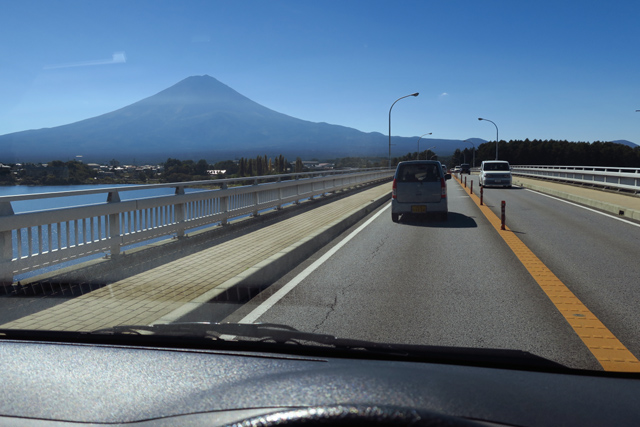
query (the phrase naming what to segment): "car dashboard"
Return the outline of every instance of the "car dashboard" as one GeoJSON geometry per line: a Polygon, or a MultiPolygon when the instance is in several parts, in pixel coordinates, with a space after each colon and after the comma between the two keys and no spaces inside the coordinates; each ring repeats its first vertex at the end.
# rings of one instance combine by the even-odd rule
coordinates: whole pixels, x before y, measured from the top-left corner
{"type": "Polygon", "coordinates": [[[640,409],[636,401],[640,392],[640,381],[636,377],[578,372],[574,374],[439,363],[426,363],[368,358],[332,357],[321,347],[312,355],[265,352],[149,347],[126,345],[3,340],[0,344],[3,366],[0,376],[3,394],[0,404],[0,425],[42,426],[75,425],[188,425],[192,426],[255,425],[459,425],[630,425],[640,423],[640,409]]]}

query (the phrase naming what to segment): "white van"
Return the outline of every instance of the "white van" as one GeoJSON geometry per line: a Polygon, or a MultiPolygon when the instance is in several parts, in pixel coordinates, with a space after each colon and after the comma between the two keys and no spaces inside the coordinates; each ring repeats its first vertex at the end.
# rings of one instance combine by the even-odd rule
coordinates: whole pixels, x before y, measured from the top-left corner
{"type": "Polygon", "coordinates": [[[483,161],[480,169],[479,180],[480,186],[498,186],[510,188],[512,185],[512,176],[509,162],[505,161],[493,160],[495,161],[483,161]]]}
{"type": "Polygon", "coordinates": [[[450,174],[444,173],[441,162],[425,160],[423,161],[408,161],[399,163],[394,176],[392,191],[392,221],[398,222],[401,214],[426,214],[437,213],[441,219],[446,220],[448,212],[446,185],[445,181],[451,178],[450,174]]]}

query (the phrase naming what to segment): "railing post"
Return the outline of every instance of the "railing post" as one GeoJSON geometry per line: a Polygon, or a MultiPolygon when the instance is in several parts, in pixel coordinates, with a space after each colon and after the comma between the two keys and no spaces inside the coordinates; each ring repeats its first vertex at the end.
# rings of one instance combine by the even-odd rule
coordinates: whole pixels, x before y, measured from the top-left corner
{"type": "Polygon", "coordinates": [[[297,181],[296,188],[296,195],[297,197],[294,203],[295,204],[297,205],[300,204],[299,198],[300,194],[300,189],[299,176],[297,173],[295,176],[295,181],[297,181]]]}
{"type": "MultiPolygon", "coordinates": [[[[183,238],[185,234],[185,208],[184,203],[177,203],[173,206],[175,206],[175,220],[178,227],[176,233],[176,237],[179,239],[183,238]]],[[[175,196],[185,195],[184,186],[178,186],[175,190],[175,196]]]]}
{"type": "MultiPolygon", "coordinates": [[[[120,223],[120,216],[119,212],[114,214],[109,214],[109,230],[110,252],[112,257],[120,255],[121,242],[120,223]]],[[[118,191],[109,192],[107,198],[107,203],[120,203],[120,197],[118,191]]]]}
{"type": "MultiPolygon", "coordinates": [[[[228,196],[223,196],[220,200],[220,207],[221,213],[224,213],[223,219],[221,221],[221,225],[224,225],[223,226],[228,224],[228,208],[229,210],[228,196]]],[[[225,181],[221,186],[221,190],[226,190],[228,189],[228,185],[225,181]]]]}
{"type": "MultiPolygon", "coordinates": [[[[282,201],[283,197],[283,192],[281,187],[279,187],[278,190],[278,201],[280,202],[277,206],[276,209],[278,210],[282,210],[283,208],[283,206],[281,202],[282,201]]],[[[281,177],[278,177],[276,182],[279,183],[281,183],[281,177]]]]}
{"type": "Polygon", "coordinates": [[[253,203],[255,208],[252,214],[253,217],[257,217],[259,215],[258,210],[259,200],[257,186],[258,188],[258,181],[259,180],[255,179],[253,185],[254,189],[253,196],[253,203]]]}
{"type": "Polygon", "coordinates": [[[314,200],[314,196],[316,183],[315,180],[316,176],[312,176],[311,178],[310,176],[311,195],[309,198],[309,200],[314,200]]]}
{"type": "Polygon", "coordinates": [[[326,197],[327,189],[327,184],[326,186],[327,180],[327,175],[321,175],[322,181],[322,188],[323,192],[321,196],[324,197],[326,197]]]}
{"type": "MultiPolygon", "coordinates": [[[[6,231],[0,232],[0,284],[11,284],[13,281],[13,276],[11,266],[11,261],[13,257],[12,233],[11,229],[6,231]]],[[[10,202],[0,203],[0,217],[9,216],[14,214],[12,207],[10,202]]]]}

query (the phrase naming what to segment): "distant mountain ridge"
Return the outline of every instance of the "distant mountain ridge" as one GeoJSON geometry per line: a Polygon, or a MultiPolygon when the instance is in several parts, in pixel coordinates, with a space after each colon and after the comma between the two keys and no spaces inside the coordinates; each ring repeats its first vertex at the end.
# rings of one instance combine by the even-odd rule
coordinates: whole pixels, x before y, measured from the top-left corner
{"type": "MultiPolygon", "coordinates": [[[[272,110],[253,101],[208,75],[189,77],[150,97],[109,113],[62,126],[13,133],[0,136],[0,162],[66,160],[81,154],[86,161],[104,162],[114,158],[128,162],[134,158],[141,162],[159,162],[169,158],[218,160],[261,155],[284,155],[288,157],[331,158],[350,156],[387,156],[388,136],[377,132],[367,133],[343,126],[305,121],[272,110]]],[[[469,145],[457,140],[428,139],[430,145],[437,145],[436,151],[442,155],[451,154],[457,148],[463,149],[469,145]]],[[[413,144],[418,138],[392,137],[393,155],[401,155],[415,150],[413,144]]]]}
{"type": "Polygon", "coordinates": [[[615,140],[617,141],[612,141],[610,142],[626,145],[632,148],[638,147],[639,145],[633,142],[626,140],[615,140]]]}

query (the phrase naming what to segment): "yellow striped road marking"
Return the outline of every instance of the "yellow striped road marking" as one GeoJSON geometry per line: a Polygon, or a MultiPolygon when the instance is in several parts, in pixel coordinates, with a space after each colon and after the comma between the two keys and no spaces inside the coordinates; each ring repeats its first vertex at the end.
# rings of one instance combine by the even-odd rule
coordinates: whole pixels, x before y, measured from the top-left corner
{"type": "MultiPolygon", "coordinates": [[[[640,372],[640,362],[608,329],[553,273],[507,226],[501,231],[501,219],[496,215],[485,205],[480,205],[479,193],[479,187],[474,188],[474,194],[469,193],[471,183],[467,183],[468,188],[464,189],[503,239],[522,263],[562,315],[606,371],[627,372],[640,372]]],[[[462,182],[456,177],[456,179],[462,186],[462,182]]]]}

